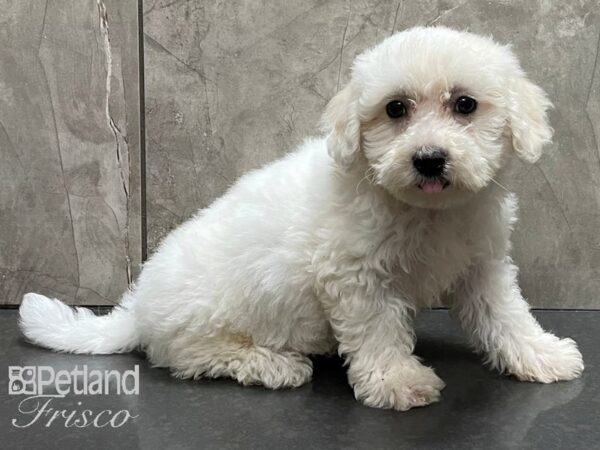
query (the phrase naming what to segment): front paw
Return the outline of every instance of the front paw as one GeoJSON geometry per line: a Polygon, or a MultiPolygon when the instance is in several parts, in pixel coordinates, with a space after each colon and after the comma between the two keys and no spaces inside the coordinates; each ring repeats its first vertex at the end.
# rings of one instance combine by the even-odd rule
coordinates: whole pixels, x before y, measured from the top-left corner
{"type": "Polygon", "coordinates": [[[375,369],[365,373],[356,373],[351,375],[351,382],[353,386],[356,398],[371,407],[405,411],[414,407],[424,406],[439,401],[440,397],[440,391],[445,387],[445,383],[437,376],[431,368],[423,366],[415,359],[407,359],[405,363],[400,363],[385,370],[375,369]]]}
{"type": "Polygon", "coordinates": [[[550,383],[563,380],[570,380],[580,377],[584,367],[582,356],[575,341],[569,338],[560,339],[549,333],[544,334],[528,342],[521,348],[515,349],[516,354],[508,355],[506,363],[507,372],[511,373],[520,380],[546,383],[550,383]]]}

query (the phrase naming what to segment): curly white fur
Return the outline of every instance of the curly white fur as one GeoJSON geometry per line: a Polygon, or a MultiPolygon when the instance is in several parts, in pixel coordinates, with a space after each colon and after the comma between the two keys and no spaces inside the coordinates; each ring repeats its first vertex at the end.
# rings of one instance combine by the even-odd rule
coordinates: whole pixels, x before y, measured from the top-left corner
{"type": "Polygon", "coordinates": [[[396,34],[360,56],[354,64],[350,83],[332,100],[324,116],[328,137],[308,140],[295,153],[241,178],[225,195],[170,234],[146,264],[135,287],[109,316],[98,317],[35,294],[26,294],[20,311],[22,331],[31,341],[56,350],[84,353],[110,353],[142,348],[154,365],[169,367],[180,377],[231,377],[244,384],[262,384],[271,388],[298,386],[310,380],[313,365],[307,355],[340,351],[348,365],[348,376],[357,398],[370,406],[403,410],[437,401],[444,383],[413,354],[415,336],[410,323],[417,309],[439,305],[442,294],[454,292],[452,312],[491,366],[524,380],[547,382],[576,378],[584,368],[576,343],[545,333],[530,312],[517,284],[517,270],[509,258],[511,228],[515,221],[516,199],[494,185],[493,178],[512,153],[534,162],[552,135],[545,112],[551,104],[542,90],[527,80],[511,50],[487,38],[439,27],[413,29],[396,34]],[[447,188],[437,193],[423,192],[411,161],[416,152],[432,147],[443,148],[448,154],[447,188]],[[468,117],[460,117],[451,109],[454,98],[465,93],[477,99],[478,109],[468,117]],[[400,97],[411,107],[408,116],[394,121],[384,114],[387,101],[400,97]]]}

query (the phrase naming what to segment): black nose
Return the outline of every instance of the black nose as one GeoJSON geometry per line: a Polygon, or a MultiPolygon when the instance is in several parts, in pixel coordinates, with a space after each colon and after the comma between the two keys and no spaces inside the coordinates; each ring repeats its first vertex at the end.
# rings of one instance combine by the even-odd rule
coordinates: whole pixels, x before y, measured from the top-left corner
{"type": "Polygon", "coordinates": [[[447,160],[446,153],[441,150],[434,150],[434,151],[416,155],[413,159],[413,164],[416,170],[422,175],[429,177],[437,177],[443,174],[447,160]]]}

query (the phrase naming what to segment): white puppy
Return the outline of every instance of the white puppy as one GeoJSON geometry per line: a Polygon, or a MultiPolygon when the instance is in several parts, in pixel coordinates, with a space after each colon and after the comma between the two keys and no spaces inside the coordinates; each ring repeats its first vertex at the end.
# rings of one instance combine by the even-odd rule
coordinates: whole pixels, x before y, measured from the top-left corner
{"type": "Polygon", "coordinates": [[[452,313],[490,366],[523,380],[547,383],[579,377],[584,366],[575,342],[546,333],[531,314],[517,284],[517,269],[509,258],[510,232],[515,221],[516,199],[493,183],[495,174],[512,154],[534,163],[553,134],[545,116],[550,103],[543,91],[528,80],[510,49],[487,38],[440,27],[416,28],[394,35],[355,59],[350,83],[331,100],[324,117],[329,136],[310,140],[289,156],[242,177],[224,196],[170,234],[144,267],[136,286],[108,316],[97,317],[84,308],[73,309],[58,301],[27,293],[20,310],[22,330],[29,340],[52,349],[78,353],[116,353],[142,348],[154,365],[169,367],[180,377],[231,377],[243,384],[261,384],[270,388],[294,387],[310,381],[313,366],[307,355],[338,351],[348,363],[348,377],[357,398],[369,406],[403,410],[437,401],[444,383],[413,354],[415,337],[410,323],[417,309],[439,305],[441,294],[453,293],[452,313]]]}

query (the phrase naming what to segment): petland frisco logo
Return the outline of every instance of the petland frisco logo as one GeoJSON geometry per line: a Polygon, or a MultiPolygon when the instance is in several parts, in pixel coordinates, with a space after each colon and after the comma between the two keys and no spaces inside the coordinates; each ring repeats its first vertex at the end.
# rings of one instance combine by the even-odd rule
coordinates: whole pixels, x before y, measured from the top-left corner
{"type": "Polygon", "coordinates": [[[17,407],[21,417],[11,419],[14,427],[26,428],[36,423],[42,423],[47,427],[60,422],[66,427],[84,428],[89,427],[102,428],[107,427],[118,428],[138,417],[125,409],[115,411],[108,409],[97,411],[84,407],[83,400],[76,402],[76,408],[60,409],[55,403],[69,395],[80,396],[115,395],[139,395],[139,366],[135,364],[134,369],[121,372],[114,370],[88,370],[87,366],[76,366],[71,370],[56,370],[49,366],[9,366],[8,395],[25,395],[17,407]]]}

